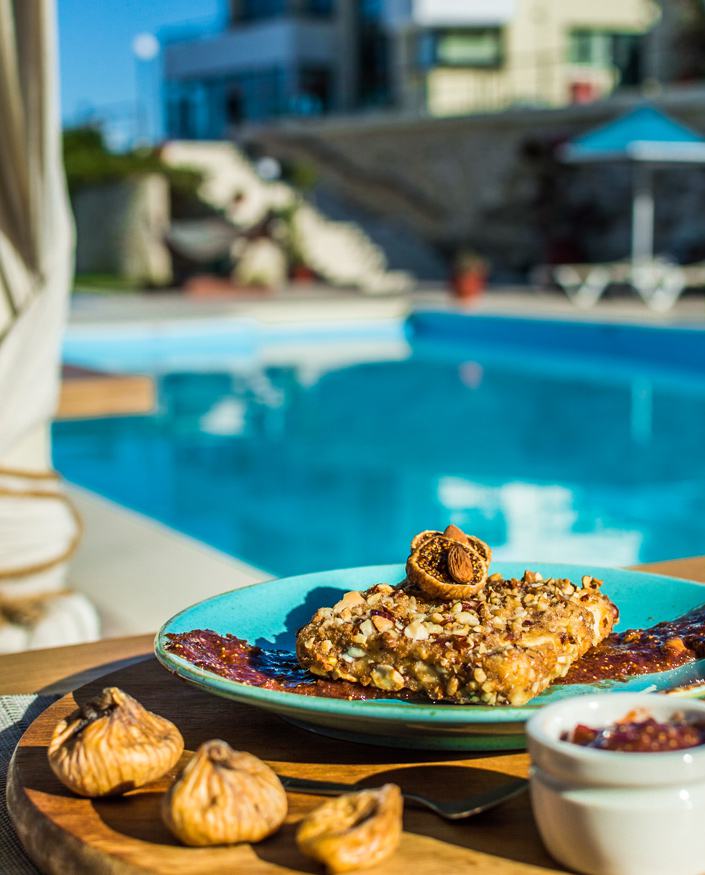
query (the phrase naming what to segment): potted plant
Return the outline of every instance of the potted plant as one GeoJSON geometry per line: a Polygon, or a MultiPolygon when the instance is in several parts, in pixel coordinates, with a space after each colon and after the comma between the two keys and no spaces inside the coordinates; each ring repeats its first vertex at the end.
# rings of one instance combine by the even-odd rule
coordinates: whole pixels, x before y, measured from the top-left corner
{"type": "Polygon", "coordinates": [[[451,285],[456,297],[465,300],[477,299],[483,292],[486,287],[489,268],[488,262],[476,253],[462,250],[457,255],[454,261],[451,285]]]}
{"type": "Polygon", "coordinates": [[[312,268],[302,262],[294,262],[290,268],[290,278],[295,283],[310,283],[316,280],[316,275],[312,268]]]}

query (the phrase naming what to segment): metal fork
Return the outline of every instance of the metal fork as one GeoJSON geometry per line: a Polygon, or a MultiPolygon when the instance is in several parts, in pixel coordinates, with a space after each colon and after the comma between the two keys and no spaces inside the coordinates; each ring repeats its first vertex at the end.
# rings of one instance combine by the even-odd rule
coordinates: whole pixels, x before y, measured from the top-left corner
{"type": "MultiPolygon", "coordinates": [[[[430,810],[439,816],[448,820],[458,820],[471,817],[494,807],[526,790],[528,786],[528,780],[519,778],[484,793],[479,793],[455,802],[445,802],[429,798],[420,794],[403,791],[403,796],[407,801],[430,810]]],[[[280,775],[279,777],[285,789],[291,792],[325,796],[333,796],[367,789],[361,785],[319,781],[280,775]]]]}

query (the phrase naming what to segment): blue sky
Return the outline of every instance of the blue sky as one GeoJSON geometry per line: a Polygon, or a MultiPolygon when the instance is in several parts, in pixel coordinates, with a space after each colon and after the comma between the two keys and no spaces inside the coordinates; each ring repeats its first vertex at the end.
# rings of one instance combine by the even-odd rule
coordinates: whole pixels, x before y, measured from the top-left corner
{"type": "Polygon", "coordinates": [[[150,112],[150,131],[156,126],[155,108],[158,101],[158,61],[138,71],[131,47],[134,36],[142,31],[156,33],[165,28],[213,23],[221,20],[226,3],[222,0],[57,0],[58,11],[62,110],[65,124],[87,119],[93,111],[100,117],[108,115],[117,138],[122,132],[134,132],[137,80],[139,76],[145,110],[150,112]]]}

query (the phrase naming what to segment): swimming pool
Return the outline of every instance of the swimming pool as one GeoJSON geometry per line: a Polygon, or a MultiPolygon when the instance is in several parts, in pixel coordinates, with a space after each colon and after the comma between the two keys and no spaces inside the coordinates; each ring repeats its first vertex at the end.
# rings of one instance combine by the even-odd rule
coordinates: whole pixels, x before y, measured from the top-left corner
{"type": "Polygon", "coordinates": [[[68,479],[155,518],[273,574],[282,575],[342,566],[395,562],[405,555],[410,534],[422,528],[443,528],[450,520],[490,542],[500,559],[586,562],[619,565],[705,552],[705,334],[687,329],[659,329],[427,313],[416,313],[409,321],[290,329],[241,324],[138,333],[131,329],[74,332],[66,342],[65,359],[79,364],[156,373],[160,406],[155,415],[57,423],[54,428],[55,465],[68,479]]]}

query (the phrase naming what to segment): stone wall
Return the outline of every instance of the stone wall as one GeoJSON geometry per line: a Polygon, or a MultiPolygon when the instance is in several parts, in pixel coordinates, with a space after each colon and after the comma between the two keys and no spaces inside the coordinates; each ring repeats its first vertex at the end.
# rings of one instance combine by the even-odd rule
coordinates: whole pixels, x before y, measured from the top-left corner
{"type": "MultiPolygon", "coordinates": [[[[282,124],[248,131],[246,137],[283,159],[306,161],[316,166],[320,187],[377,216],[390,216],[447,253],[462,247],[477,250],[491,259],[500,278],[519,279],[538,263],[622,258],[628,252],[630,231],[630,168],[617,165],[574,167],[563,165],[555,155],[559,144],[634,107],[637,100],[618,97],[595,104],[554,110],[512,110],[501,113],[442,119],[371,118],[282,124]]],[[[657,250],[685,259],[705,257],[705,167],[659,171],[657,175],[657,250]]],[[[661,94],[653,103],[676,118],[705,133],[705,93],[695,88],[661,94]]]]}
{"type": "Polygon", "coordinates": [[[150,174],[132,179],[82,188],[71,198],[75,217],[77,237],[76,273],[113,275],[133,282],[137,285],[166,286],[172,279],[171,256],[165,244],[165,236],[170,224],[170,202],[167,179],[159,174],[150,174]]]}

